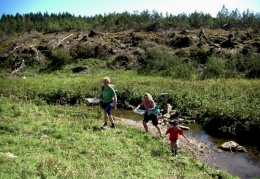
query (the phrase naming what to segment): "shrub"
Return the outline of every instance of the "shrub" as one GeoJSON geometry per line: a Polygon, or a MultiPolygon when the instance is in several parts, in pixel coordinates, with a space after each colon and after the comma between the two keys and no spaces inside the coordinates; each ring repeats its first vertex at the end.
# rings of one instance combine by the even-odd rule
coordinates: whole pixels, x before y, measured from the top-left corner
{"type": "Polygon", "coordinates": [[[205,66],[206,67],[204,72],[202,76],[203,79],[208,78],[218,78],[223,77],[224,73],[225,66],[225,62],[221,59],[214,56],[211,56],[206,63],[205,66]]]}
{"type": "Polygon", "coordinates": [[[233,56],[232,58],[225,62],[226,70],[225,77],[228,78],[234,78],[239,77],[238,71],[236,67],[237,62],[235,58],[233,56]]]}
{"type": "Polygon", "coordinates": [[[207,62],[209,55],[209,51],[206,49],[201,48],[203,49],[201,49],[196,47],[194,48],[190,51],[190,58],[197,62],[197,63],[204,64],[207,62]]]}
{"type": "Polygon", "coordinates": [[[259,64],[260,59],[259,55],[253,55],[249,57],[248,61],[247,65],[248,63],[248,68],[249,72],[246,75],[247,78],[260,78],[260,62],[259,64]]]}
{"type": "Polygon", "coordinates": [[[240,72],[245,72],[247,68],[246,59],[244,55],[240,54],[236,56],[236,69],[240,72]]]}
{"type": "Polygon", "coordinates": [[[70,55],[71,55],[73,59],[77,59],[79,58],[83,59],[88,58],[92,56],[93,57],[94,55],[92,54],[95,52],[93,52],[93,48],[89,48],[89,46],[87,46],[82,43],[78,43],[77,45],[73,46],[70,50],[70,55]],[[92,53],[88,53],[91,52],[92,52],[92,53]]]}
{"type": "Polygon", "coordinates": [[[114,68],[120,68],[127,69],[131,69],[131,67],[135,64],[136,60],[135,61],[134,55],[133,55],[130,53],[120,53],[110,62],[108,62],[108,66],[113,69],[114,68]]]}
{"type": "Polygon", "coordinates": [[[51,57],[50,57],[52,61],[52,64],[61,65],[67,64],[70,60],[70,57],[69,52],[66,51],[62,49],[58,49],[53,51],[52,52],[51,57]]]}
{"type": "Polygon", "coordinates": [[[196,71],[193,63],[191,62],[185,63],[181,61],[176,67],[175,65],[175,76],[176,78],[187,79],[192,79],[193,76],[195,76],[196,71]]]}
{"type": "Polygon", "coordinates": [[[142,67],[140,68],[138,72],[144,74],[154,75],[169,76],[176,78],[191,79],[192,77],[195,73],[195,69],[193,63],[189,62],[187,63],[183,60],[182,59],[167,52],[167,49],[157,47],[149,50],[146,57],[142,63],[142,67]]]}

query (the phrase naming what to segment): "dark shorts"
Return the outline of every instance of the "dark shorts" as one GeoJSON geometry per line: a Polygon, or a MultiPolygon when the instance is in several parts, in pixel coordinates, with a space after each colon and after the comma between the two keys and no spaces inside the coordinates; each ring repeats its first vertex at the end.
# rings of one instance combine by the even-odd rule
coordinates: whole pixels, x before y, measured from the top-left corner
{"type": "Polygon", "coordinates": [[[144,117],[143,121],[146,123],[150,120],[152,120],[152,124],[155,126],[159,125],[158,124],[157,116],[153,114],[148,115],[147,111],[144,115],[144,117]]]}
{"type": "Polygon", "coordinates": [[[179,145],[179,140],[175,140],[177,141],[171,141],[171,149],[173,150],[177,147],[178,149],[179,145]]]}
{"type": "Polygon", "coordinates": [[[113,114],[111,112],[114,107],[114,101],[112,101],[108,103],[103,103],[101,106],[108,115],[109,115],[113,114]]]}

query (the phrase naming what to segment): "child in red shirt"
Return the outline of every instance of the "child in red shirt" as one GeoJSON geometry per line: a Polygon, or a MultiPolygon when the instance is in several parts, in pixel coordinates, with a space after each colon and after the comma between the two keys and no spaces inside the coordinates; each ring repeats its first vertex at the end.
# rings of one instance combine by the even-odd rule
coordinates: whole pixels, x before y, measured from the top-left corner
{"type": "Polygon", "coordinates": [[[177,149],[179,146],[179,140],[178,140],[180,135],[183,135],[183,136],[189,143],[189,140],[184,134],[182,129],[179,127],[178,126],[178,121],[172,121],[174,122],[170,122],[168,123],[174,125],[170,127],[169,127],[165,134],[165,135],[170,134],[169,139],[171,142],[171,147],[172,155],[176,156],[177,158],[178,156],[177,149]]]}

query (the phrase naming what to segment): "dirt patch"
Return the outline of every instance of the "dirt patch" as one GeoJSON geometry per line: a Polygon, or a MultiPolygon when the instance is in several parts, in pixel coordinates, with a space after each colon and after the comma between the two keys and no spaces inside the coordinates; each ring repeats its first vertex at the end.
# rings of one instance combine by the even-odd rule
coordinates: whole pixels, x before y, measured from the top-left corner
{"type": "MultiPolygon", "coordinates": [[[[207,144],[202,141],[199,141],[193,138],[189,137],[190,143],[187,142],[184,138],[185,137],[181,137],[180,140],[180,148],[181,148],[189,155],[203,162],[204,160],[205,162],[208,158],[208,154],[212,153],[212,149],[210,149],[207,145],[207,144]]],[[[114,117],[114,118],[116,121],[121,123],[128,127],[134,127],[138,128],[142,131],[145,131],[143,126],[142,121],[134,121],[130,119],[129,119],[114,117]]],[[[148,125],[149,133],[150,133],[159,138],[160,137],[156,128],[149,122],[148,121],[148,125]]],[[[168,125],[160,124],[159,124],[162,134],[164,134],[169,126],[168,125]]],[[[169,145],[170,143],[168,139],[168,136],[167,136],[163,138],[163,140],[164,142],[169,145]]]]}

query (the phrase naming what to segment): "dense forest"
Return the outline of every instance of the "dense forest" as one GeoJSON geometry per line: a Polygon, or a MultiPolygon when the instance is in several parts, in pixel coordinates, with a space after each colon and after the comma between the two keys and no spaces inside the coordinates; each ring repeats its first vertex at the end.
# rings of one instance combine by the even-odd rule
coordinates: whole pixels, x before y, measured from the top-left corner
{"type": "Polygon", "coordinates": [[[216,29],[223,28],[227,29],[231,28],[244,29],[253,29],[257,30],[260,26],[260,13],[252,13],[249,9],[241,14],[237,9],[230,11],[224,6],[218,13],[216,17],[212,17],[209,13],[195,12],[188,15],[184,13],[176,15],[168,14],[164,15],[155,11],[150,12],[147,10],[141,12],[135,11],[132,13],[127,12],[121,13],[115,13],[117,12],[101,15],[101,14],[89,17],[83,16],[76,16],[66,12],[56,14],[44,12],[22,14],[16,13],[16,15],[2,14],[0,21],[0,35],[8,35],[14,33],[20,33],[29,32],[33,30],[46,33],[57,32],[67,30],[80,30],[99,29],[103,31],[113,32],[117,32],[131,28],[135,28],[148,31],[155,31],[159,29],[179,28],[184,29],[194,29],[203,28],[216,29]]]}

